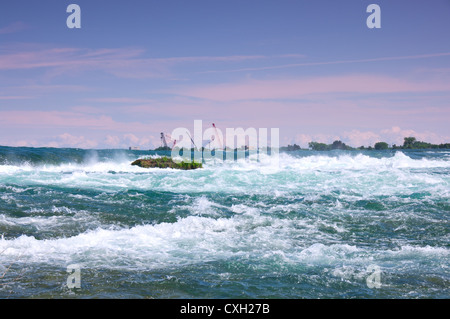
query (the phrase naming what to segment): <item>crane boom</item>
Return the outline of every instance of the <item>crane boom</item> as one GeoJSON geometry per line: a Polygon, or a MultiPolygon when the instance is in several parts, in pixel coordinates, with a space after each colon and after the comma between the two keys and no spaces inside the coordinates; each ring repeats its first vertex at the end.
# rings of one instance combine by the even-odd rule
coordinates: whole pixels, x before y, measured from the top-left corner
{"type": "Polygon", "coordinates": [[[186,132],[188,135],[192,143],[197,150],[197,147],[194,141],[189,132],[190,131],[186,131],[186,132]]]}

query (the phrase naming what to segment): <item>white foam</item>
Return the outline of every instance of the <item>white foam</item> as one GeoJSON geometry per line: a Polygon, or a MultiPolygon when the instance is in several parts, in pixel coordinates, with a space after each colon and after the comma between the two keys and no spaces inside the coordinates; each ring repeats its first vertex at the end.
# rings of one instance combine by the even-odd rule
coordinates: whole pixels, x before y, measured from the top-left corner
{"type": "MultiPolygon", "coordinates": [[[[349,231],[341,224],[317,218],[301,220],[277,218],[271,214],[283,214],[293,211],[302,211],[305,204],[300,201],[266,207],[264,203],[250,206],[243,201],[224,207],[220,202],[205,196],[199,196],[191,202],[188,196],[185,206],[178,201],[172,212],[176,214],[178,207],[184,207],[191,215],[176,222],[137,226],[127,229],[110,228],[106,226],[71,237],[42,240],[29,236],[0,240],[0,260],[19,256],[27,261],[66,264],[75,262],[93,267],[111,267],[154,268],[245,256],[253,258],[280,258],[291,262],[314,263],[329,263],[368,258],[365,251],[355,246],[330,244],[329,235],[320,231],[320,227],[327,227],[339,234],[349,231]],[[226,218],[222,215],[225,210],[234,216],[226,218]]],[[[53,185],[85,189],[92,188],[106,193],[132,189],[165,191],[173,193],[207,193],[248,195],[257,194],[294,198],[301,195],[311,208],[316,209],[316,201],[324,195],[332,194],[333,201],[325,210],[331,209],[336,214],[345,208],[345,202],[385,195],[396,200],[402,195],[426,191],[437,198],[448,198],[448,174],[432,174],[427,168],[449,168],[450,164],[448,160],[413,159],[398,151],[393,157],[376,158],[361,154],[336,156],[316,155],[296,157],[281,152],[279,163],[272,161],[270,157],[263,157],[260,162],[253,160],[217,164],[207,163],[204,169],[185,171],[169,169],[146,169],[131,165],[127,160],[112,162],[99,162],[94,158],[90,163],[37,166],[0,166],[0,183],[7,184],[12,181],[21,186],[6,186],[9,194],[2,194],[0,199],[10,203],[16,195],[31,187],[53,185]],[[339,189],[339,196],[333,193],[339,189]]],[[[58,211],[61,216],[12,218],[0,214],[0,223],[11,225],[36,225],[43,228],[68,222],[65,217],[85,219],[90,213],[83,214],[79,212],[72,216],[70,212],[58,211]]],[[[405,245],[400,251],[380,252],[381,255],[402,256],[436,254],[435,248],[411,248],[405,245]]],[[[437,249],[437,253],[448,256],[448,250],[437,249]]],[[[94,216],[86,220],[96,221],[94,216]]]]}
{"type": "Polygon", "coordinates": [[[221,205],[209,200],[205,196],[201,196],[201,197],[195,199],[193,205],[189,205],[188,208],[191,212],[192,215],[203,216],[220,216],[220,213],[221,209],[227,209],[225,206],[221,205]]]}
{"type": "Polygon", "coordinates": [[[258,258],[261,251],[265,251],[270,255],[277,251],[288,251],[293,248],[290,233],[291,227],[290,222],[261,216],[252,212],[248,212],[229,218],[221,218],[215,219],[208,217],[190,216],[173,223],[163,223],[155,225],[141,225],[126,229],[108,229],[100,228],[94,231],[89,231],[73,237],[42,240],[29,236],[22,236],[15,239],[0,239],[0,249],[3,253],[0,259],[20,256],[22,261],[65,264],[71,262],[75,262],[92,267],[109,267],[113,268],[125,266],[133,268],[150,268],[167,267],[241,256],[254,255],[258,258]]]}
{"type": "Polygon", "coordinates": [[[32,208],[24,210],[24,213],[28,214],[31,216],[12,217],[4,214],[0,214],[0,224],[12,226],[31,227],[39,231],[46,231],[58,229],[65,226],[70,226],[79,223],[86,224],[91,226],[100,224],[97,219],[97,214],[93,212],[89,212],[84,210],[77,210],[66,207],[54,207],[48,209],[32,208]],[[53,215],[49,216],[50,211],[53,215]]]}
{"type": "Polygon", "coordinates": [[[392,256],[399,257],[421,257],[423,258],[435,256],[446,258],[450,257],[450,249],[443,247],[423,246],[403,245],[396,249],[387,251],[386,253],[392,256]]]}
{"type": "MultiPolygon", "coordinates": [[[[154,225],[141,225],[129,228],[100,228],[82,233],[74,237],[39,240],[31,236],[21,236],[16,239],[0,239],[0,265],[17,259],[21,262],[46,263],[63,266],[74,262],[88,268],[103,268],[152,269],[183,266],[211,261],[241,258],[252,260],[262,259],[279,260],[284,263],[329,266],[334,269],[338,269],[336,275],[347,276],[339,273],[339,267],[344,263],[357,266],[372,264],[374,259],[411,260],[418,258],[426,259],[430,257],[444,259],[449,258],[449,250],[443,247],[417,246],[404,245],[392,250],[380,250],[380,248],[335,243],[332,238],[320,232],[319,227],[325,223],[320,220],[282,219],[262,214],[258,209],[239,204],[230,208],[236,214],[229,218],[216,218],[204,216],[210,214],[216,205],[205,198],[195,200],[195,206],[199,213],[178,220],[174,223],[162,223],[154,225]]],[[[43,228],[47,222],[62,222],[55,216],[46,221],[36,218],[24,219],[22,223],[40,223],[43,228]]],[[[347,231],[332,223],[326,223],[326,227],[333,227],[338,231],[347,231]]],[[[17,221],[3,218],[2,222],[17,223],[17,221]]]]}

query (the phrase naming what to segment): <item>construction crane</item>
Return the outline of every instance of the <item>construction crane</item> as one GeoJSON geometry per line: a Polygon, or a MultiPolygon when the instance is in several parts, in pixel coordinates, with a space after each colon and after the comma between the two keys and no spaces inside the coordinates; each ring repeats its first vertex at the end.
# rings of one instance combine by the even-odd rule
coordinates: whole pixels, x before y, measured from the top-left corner
{"type": "Polygon", "coordinates": [[[188,135],[191,141],[195,148],[196,149],[198,149],[194,141],[189,132],[190,131],[186,131],[186,132],[188,135]]]}
{"type": "Polygon", "coordinates": [[[161,147],[163,147],[167,149],[171,149],[171,147],[169,147],[166,140],[166,135],[167,137],[170,141],[173,141],[173,145],[172,148],[175,147],[176,143],[176,140],[172,140],[171,136],[169,135],[167,135],[162,132],[161,133],[161,147]]]}

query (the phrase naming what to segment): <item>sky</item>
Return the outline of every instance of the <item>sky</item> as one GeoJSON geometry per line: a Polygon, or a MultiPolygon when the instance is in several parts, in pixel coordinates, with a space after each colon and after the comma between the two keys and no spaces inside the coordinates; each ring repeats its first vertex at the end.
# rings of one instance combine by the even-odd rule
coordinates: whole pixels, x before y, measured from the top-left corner
{"type": "Polygon", "coordinates": [[[372,145],[379,141],[400,145],[407,136],[434,143],[450,142],[450,0],[410,1],[394,0],[319,0],[313,1],[295,0],[207,0],[160,1],[146,0],[110,1],[100,0],[15,0],[0,2],[0,145],[37,147],[118,148],[138,147],[148,149],[160,146],[160,132],[170,133],[180,126],[193,131],[194,120],[202,120],[204,129],[215,123],[220,128],[279,128],[281,146],[295,143],[306,148],[310,141],[330,143],[338,139],[351,146],[372,145]],[[66,7],[76,3],[81,9],[80,28],[68,28],[66,7]],[[366,10],[371,3],[379,5],[381,28],[368,28],[367,19],[372,13],[366,10]]]}

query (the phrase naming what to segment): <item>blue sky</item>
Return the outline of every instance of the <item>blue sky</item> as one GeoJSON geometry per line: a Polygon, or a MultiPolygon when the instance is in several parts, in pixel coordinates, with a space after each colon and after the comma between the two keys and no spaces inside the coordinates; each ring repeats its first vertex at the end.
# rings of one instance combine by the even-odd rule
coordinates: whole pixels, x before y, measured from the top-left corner
{"type": "Polygon", "coordinates": [[[128,1],[27,1],[17,0],[0,3],[0,145],[99,148],[120,148],[137,145],[143,149],[160,146],[159,132],[169,133],[177,127],[192,128],[194,119],[201,119],[207,128],[213,121],[221,128],[231,127],[280,128],[280,144],[297,143],[306,148],[308,141],[331,142],[337,138],[353,146],[370,145],[380,140],[400,144],[406,135],[437,143],[450,141],[448,122],[450,111],[450,0],[414,1],[366,1],[356,0],[334,1],[128,1]],[[373,2],[381,7],[381,29],[368,29],[366,7],[373,2]],[[68,29],[66,8],[73,2],[81,7],[81,29],[68,29]]]}

